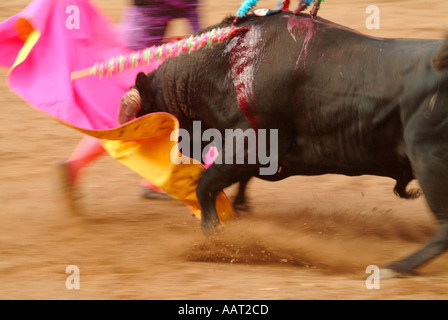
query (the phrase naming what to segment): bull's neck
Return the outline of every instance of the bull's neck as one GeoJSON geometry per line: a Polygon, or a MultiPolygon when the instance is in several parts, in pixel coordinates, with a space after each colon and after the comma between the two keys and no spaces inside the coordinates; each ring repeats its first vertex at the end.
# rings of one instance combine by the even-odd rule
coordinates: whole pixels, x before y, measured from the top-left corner
{"type": "Polygon", "coordinates": [[[152,86],[154,97],[155,108],[158,111],[171,113],[179,119],[186,119],[191,117],[191,111],[188,107],[188,90],[189,82],[183,80],[181,75],[186,73],[184,69],[181,73],[176,64],[169,63],[169,67],[165,66],[164,64],[155,71],[152,82],[152,86]]]}

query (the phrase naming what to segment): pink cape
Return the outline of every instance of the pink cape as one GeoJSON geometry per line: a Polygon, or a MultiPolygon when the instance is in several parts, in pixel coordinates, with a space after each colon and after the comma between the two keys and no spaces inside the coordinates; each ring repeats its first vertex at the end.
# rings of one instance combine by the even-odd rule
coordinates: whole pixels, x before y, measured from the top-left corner
{"type": "MultiPolygon", "coordinates": [[[[71,72],[92,66],[97,61],[102,61],[118,55],[132,52],[122,42],[109,19],[88,1],[82,0],[59,1],[53,0],[35,0],[21,12],[0,24],[0,66],[8,68],[12,67],[30,32],[35,29],[39,35],[37,41],[30,51],[20,53],[27,58],[11,70],[8,78],[10,89],[22,97],[29,104],[61,121],[80,128],[98,130],[113,128],[119,126],[117,116],[119,101],[126,91],[134,84],[137,73],[141,71],[149,72],[151,68],[141,69],[134,69],[106,79],[90,77],[71,82],[70,77],[71,72]],[[79,18],[79,26],[76,22],[75,18],[79,18]]],[[[152,69],[158,67],[153,64],[152,69]]]]}

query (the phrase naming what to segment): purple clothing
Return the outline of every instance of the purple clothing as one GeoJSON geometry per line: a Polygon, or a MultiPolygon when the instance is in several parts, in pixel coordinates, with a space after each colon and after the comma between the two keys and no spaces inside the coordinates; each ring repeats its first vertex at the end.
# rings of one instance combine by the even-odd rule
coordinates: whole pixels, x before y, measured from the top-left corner
{"type": "Polygon", "coordinates": [[[147,7],[154,6],[152,7],[163,6],[170,6],[174,8],[181,9],[183,9],[189,6],[197,6],[199,1],[195,0],[134,0],[133,5],[140,7],[147,7]]]}
{"type": "Polygon", "coordinates": [[[162,44],[167,26],[172,19],[177,19],[184,18],[190,22],[194,33],[200,30],[198,12],[197,8],[198,4],[197,0],[154,0],[138,1],[136,0],[133,6],[128,7],[120,23],[119,27],[124,40],[127,46],[134,50],[139,50],[148,47],[162,44]]]}

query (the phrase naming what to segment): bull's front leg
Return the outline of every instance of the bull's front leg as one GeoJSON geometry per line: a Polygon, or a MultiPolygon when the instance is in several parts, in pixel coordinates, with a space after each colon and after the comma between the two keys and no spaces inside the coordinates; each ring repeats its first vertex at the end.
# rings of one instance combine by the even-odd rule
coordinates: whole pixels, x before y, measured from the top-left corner
{"type": "Polygon", "coordinates": [[[222,164],[218,165],[214,164],[204,172],[199,180],[196,192],[201,208],[201,227],[202,231],[206,236],[214,233],[219,232],[220,223],[215,205],[216,199],[219,193],[234,182],[229,166],[222,164]]]}
{"type": "Polygon", "coordinates": [[[247,165],[250,155],[252,151],[245,151],[244,156],[244,164],[235,164],[230,158],[237,154],[236,146],[229,151],[221,150],[220,159],[215,161],[202,175],[198,182],[196,193],[201,207],[201,228],[203,233],[207,235],[218,232],[221,225],[218,216],[215,205],[217,196],[226,188],[237,182],[241,182],[240,189],[240,193],[244,196],[241,200],[245,201],[244,195],[244,191],[249,180],[258,171],[259,165],[254,164],[247,165]]]}

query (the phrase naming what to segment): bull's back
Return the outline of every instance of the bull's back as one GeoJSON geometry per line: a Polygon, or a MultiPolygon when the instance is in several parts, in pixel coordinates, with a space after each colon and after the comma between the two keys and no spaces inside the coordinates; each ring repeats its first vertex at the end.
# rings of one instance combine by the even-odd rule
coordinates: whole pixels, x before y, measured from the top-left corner
{"type": "Polygon", "coordinates": [[[251,18],[243,23],[249,26],[248,32],[210,50],[206,49],[163,64],[159,71],[165,82],[165,101],[180,110],[169,110],[179,117],[203,121],[203,129],[213,127],[221,130],[239,127],[245,129],[250,128],[279,129],[279,145],[290,151],[283,161],[285,167],[291,167],[291,174],[317,174],[333,172],[352,175],[361,174],[389,175],[399,166],[409,168],[403,137],[402,102],[410,72],[421,56],[418,42],[371,38],[324,20],[285,13],[263,18],[251,18]]]}
{"type": "Polygon", "coordinates": [[[407,87],[425,56],[428,61],[437,48],[437,41],[380,39],[368,37],[329,22],[288,15],[280,16],[285,30],[279,34],[270,34],[263,38],[265,50],[254,81],[255,102],[263,127],[273,127],[286,132],[283,136],[292,135],[291,151],[284,161],[286,167],[290,166],[294,174],[310,174],[339,173],[351,175],[370,174],[389,176],[401,175],[411,170],[403,136],[403,107],[411,109],[415,106],[409,105],[407,87]]]}

